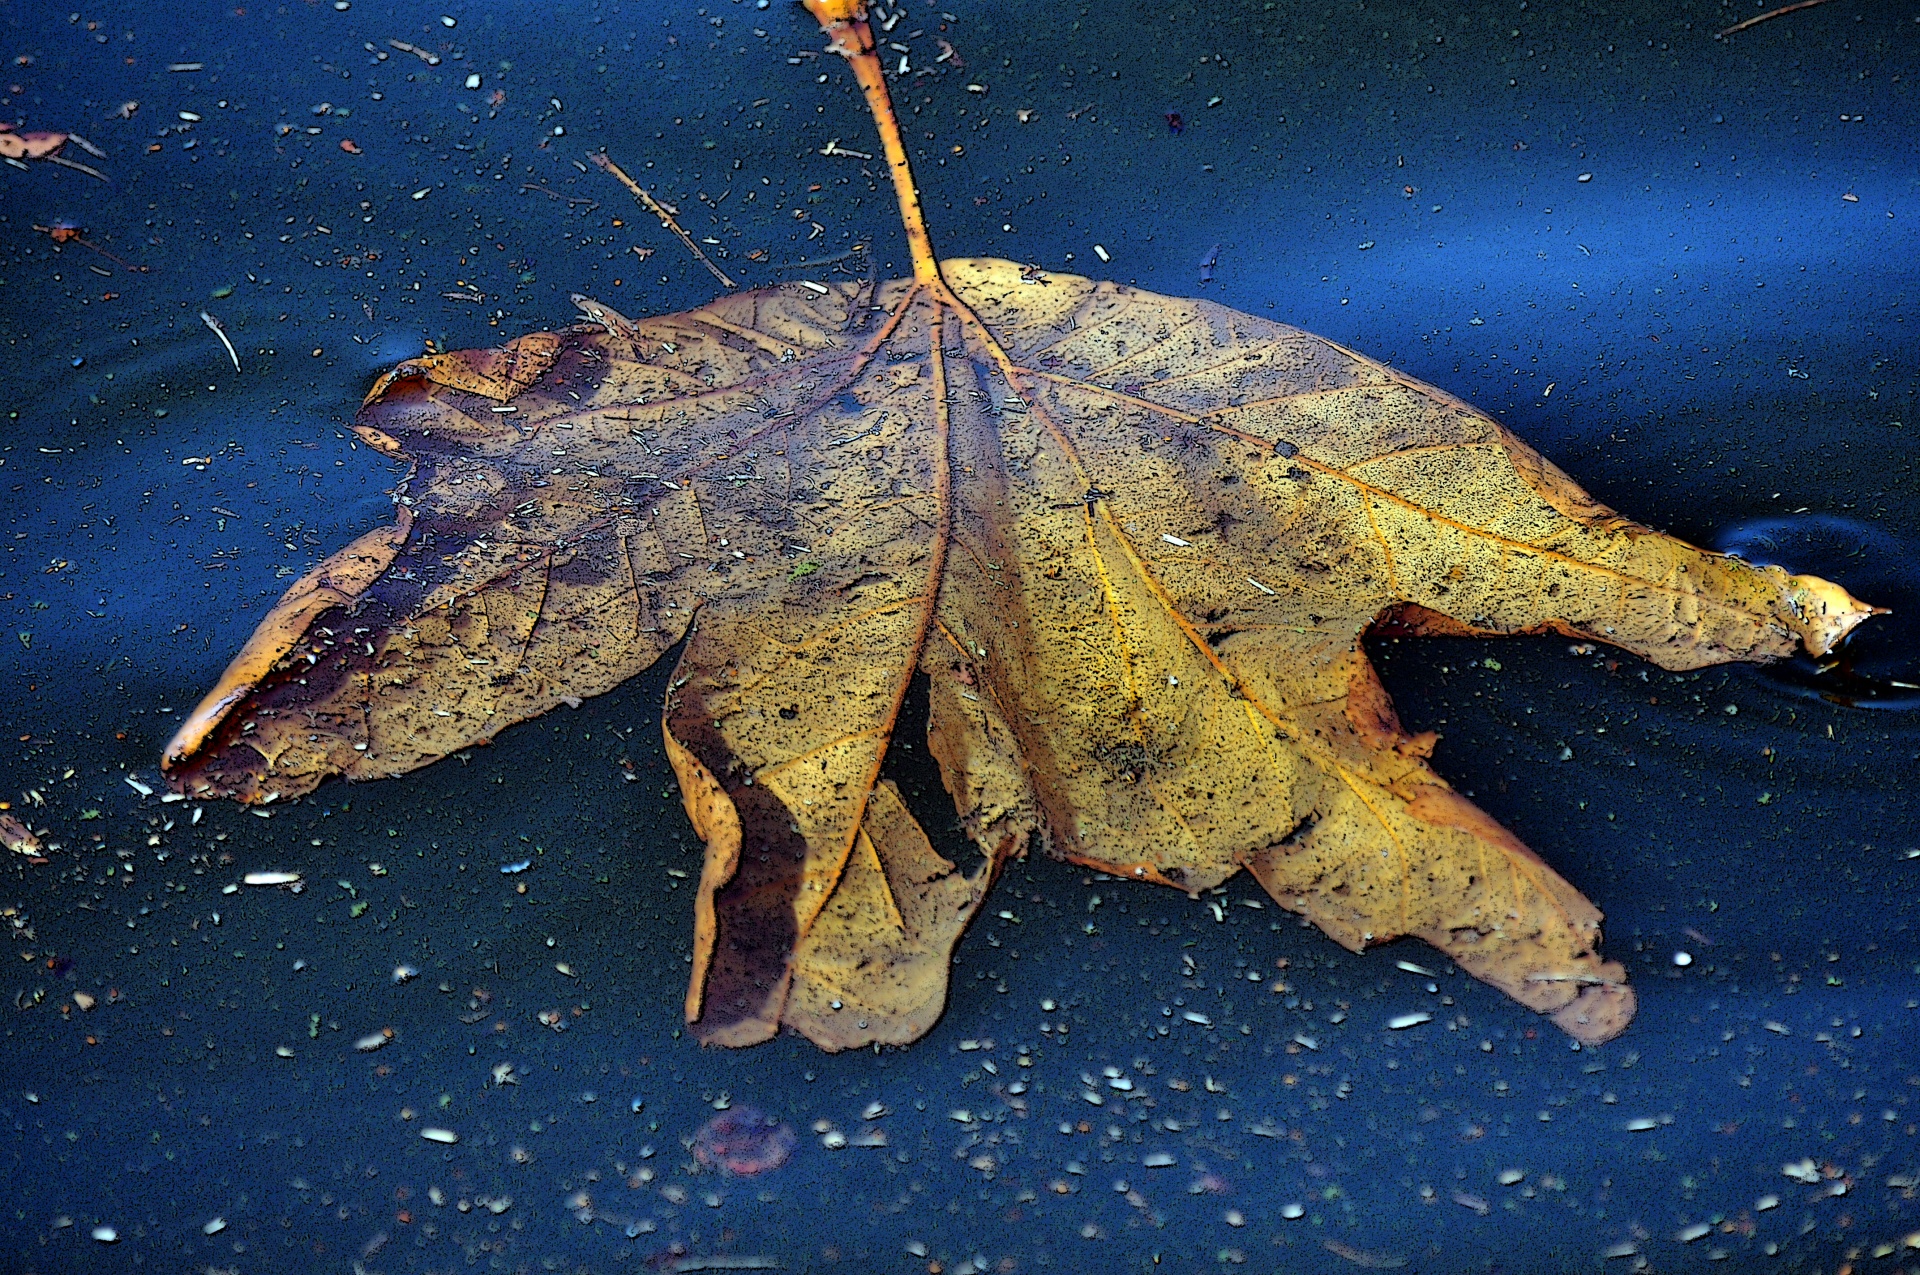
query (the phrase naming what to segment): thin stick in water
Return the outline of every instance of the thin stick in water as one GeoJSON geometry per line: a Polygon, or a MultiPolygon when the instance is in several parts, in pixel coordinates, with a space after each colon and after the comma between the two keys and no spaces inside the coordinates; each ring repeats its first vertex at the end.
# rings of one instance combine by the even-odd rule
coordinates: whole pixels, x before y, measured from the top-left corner
{"type": "Polygon", "coordinates": [[[588,156],[590,160],[625,185],[638,201],[658,218],[663,226],[677,236],[688,250],[729,290],[736,290],[738,285],[712,261],[693,238],[679,225],[672,212],[622,170],[603,152],[595,152],[588,156]]]}
{"type": "Polygon", "coordinates": [[[1763,13],[1735,24],[1717,33],[1717,38],[1723,38],[1785,14],[1827,3],[1829,0],[1796,0],[1798,1],[1763,13]]]}
{"type": "Polygon", "coordinates": [[[203,310],[198,315],[209,329],[214,333],[226,350],[230,357],[237,373],[242,370],[234,347],[230,340],[225,333],[222,323],[209,313],[203,310]]]}

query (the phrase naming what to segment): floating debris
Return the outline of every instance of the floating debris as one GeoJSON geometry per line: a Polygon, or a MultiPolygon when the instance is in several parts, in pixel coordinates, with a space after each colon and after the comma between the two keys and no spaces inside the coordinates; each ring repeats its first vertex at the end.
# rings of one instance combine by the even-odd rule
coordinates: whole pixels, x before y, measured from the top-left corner
{"type": "Polygon", "coordinates": [[[198,316],[219,340],[229,355],[236,372],[241,372],[241,367],[234,346],[226,334],[222,322],[203,309],[198,316]]]}
{"type": "Polygon", "coordinates": [[[105,1244],[112,1244],[117,1242],[119,1238],[116,1228],[106,1225],[93,1227],[90,1232],[91,1238],[98,1242],[105,1244]]]}
{"type": "Polygon", "coordinates": [[[32,857],[40,856],[43,842],[29,828],[11,815],[0,814],[0,843],[17,853],[32,857]]]}
{"type": "Polygon", "coordinates": [[[397,985],[406,983],[419,976],[420,972],[418,968],[405,963],[394,966],[391,976],[392,982],[397,985]]]}
{"type": "Polygon", "coordinates": [[[532,865],[532,859],[524,859],[500,865],[499,871],[505,875],[513,875],[527,871],[532,865]]]}
{"type": "Polygon", "coordinates": [[[390,38],[387,43],[392,48],[398,51],[414,54],[430,66],[437,66],[442,61],[438,54],[405,41],[390,38]]]}
{"type": "Polygon", "coordinates": [[[1458,1190],[1454,1190],[1451,1196],[1453,1202],[1474,1212],[1480,1216],[1486,1216],[1490,1210],[1490,1206],[1487,1200],[1475,1194],[1458,1190]]]}
{"type": "Polygon", "coordinates": [[[784,1163],[795,1145],[795,1134],[791,1128],[749,1106],[739,1106],[726,1111],[710,1120],[696,1133],[691,1150],[699,1164],[737,1175],[746,1176],[772,1171],[784,1163]]]}
{"type": "Polygon", "coordinates": [[[354,1042],[354,1050],[361,1052],[373,1052],[383,1047],[393,1039],[394,1034],[391,1029],[383,1029],[379,1032],[361,1037],[354,1042]]]}
{"type": "Polygon", "coordinates": [[[1433,1016],[1430,1012],[1421,1011],[1394,1017],[1388,1021],[1387,1025],[1390,1030],[1402,1030],[1431,1021],[1433,1016]]]}
{"type": "Polygon", "coordinates": [[[201,1228],[203,1235],[211,1236],[219,1233],[225,1229],[227,1224],[223,1217],[215,1216],[207,1221],[201,1228]]]}
{"type": "Polygon", "coordinates": [[[1374,1253],[1356,1248],[1334,1239],[1327,1239],[1322,1241],[1324,1248],[1347,1261],[1362,1267],[1372,1269],[1391,1269],[1407,1265],[1407,1258],[1398,1255],[1374,1253]]]}
{"type": "Polygon", "coordinates": [[[1793,1180],[1807,1184],[1817,1184],[1822,1179],[1819,1170],[1812,1158],[1804,1158],[1798,1161],[1781,1165],[1781,1173],[1793,1180]]]}
{"type": "Polygon", "coordinates": [[[275,887],[293,885],[302,882],[302,876],[296,872],[277,870],[249,872],[243,878],[243,884],[250,886],[275,887]]]}
{"type": "Polygon", "coordinates": [[[445,1145],[453,1145],[459,1143],[459,1137],[457,1133],[449,1129],[438,1127],[428,1127],[421,1130],[421,1136],[424,1140],[445,1145]]]}

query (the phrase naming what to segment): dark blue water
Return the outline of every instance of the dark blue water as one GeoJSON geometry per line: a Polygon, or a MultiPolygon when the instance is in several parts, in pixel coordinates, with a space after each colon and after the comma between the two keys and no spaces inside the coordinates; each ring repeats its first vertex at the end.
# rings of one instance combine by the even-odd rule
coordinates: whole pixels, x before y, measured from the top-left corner
{"type": "MultiPolygon", "coordinates": [[[[575,290],[639,315],[703,302],[717,285],[583,156],[602,147],[670,202],[744,284],[868,241],[889,273],[906,261],[880,168],[824,149],[875,150],[851,82],[797,7],[553,4],[448,9],[352,3],[0,8],[7,121],[86,136],[111,183],[43,163],[0,171],[0,335],[6,340],[1,798],[58,848],[5,862],[8,945],[0,1009],[1,1265],[11,1270],[621,1270],[760,1256],[797,1270],[1344,1269],[1356,1259],[1426,1271],[1612,1269],[1894,1270],[1920,1220],[1916,727],[1894,684],[1920,681],[1910,639],[1866,633],[1847,673],[1888,694],[1831,693],[1833,670],[1668,672],[1557,642],[1381,642],[1376,654],[1408,727],[1442,732],[1436,765],[1598,903],[1642,1001],[1626,1037],[1583,1051],[1527,1013],[1405,944],[1356,957],[1273,913],[1242,880],[1209,905],[1037,861],[1014,868],[961,950],[946,1018],[910,1050],[829,1057],[792,1038],[739,1054],[700,1050],[678,1031],[698,848],[657,745],[663,670],[400,781],[325,789],[268,817],[148,795],[161,745],[291,577],[389,515],[395,469],[344,429],[374,375],[432,341],[463,348],[570,321],[575,290]],[[799,1135],[786,1165],[750,1178],[705,1170],[688,1148],[704,1121],[750,1104],[799,1135]],[[303,893],[227,887],[270,867],[302,873],[303,893]],[[220,319],[243,365],[237,374],[199,311],[220,319]],[[1434,1021],[1392,1033],[1387,1018],[1423,1007],[1434,1021]],[[100,252],[35,230],[68,221],[100,252]],[[887,1145],[826,1147],[873,1124],[887,1145]]],[[[1915,82],[1920,22],[1902,6],[1840,0],[1715,41],[1751,5],[1296,4],[909,7],[892,32],[910,66],[897,84],[938,244],[1222,300],[1381,357],[1495,414],[1615,508],[1690,539],[1832,576],[1910,625],[1916,590],[1915,82]]]]}

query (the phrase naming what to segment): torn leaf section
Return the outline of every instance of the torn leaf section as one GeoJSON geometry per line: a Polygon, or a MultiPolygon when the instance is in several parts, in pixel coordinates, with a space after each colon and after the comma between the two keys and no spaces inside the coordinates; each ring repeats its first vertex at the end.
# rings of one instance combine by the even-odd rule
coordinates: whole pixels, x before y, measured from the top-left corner
{"type": "Polygon", "coordinates": [[[952,951],[995,877],[1000,861],[987,858],[968,875],[937,853],[890,781],[882,781],[874,791],[852,855],[830,899],[797,949],[785,1021],[824,1049],[837,1050],[875,1043],[904,1044],[926,1033],[945,1005],[952,951]]]}
{"type": "Polygon", "coordinates": [[[504,404],[532,386],[552,367],[562,348],[562,335],[550,332],[535,332],[518,337],[497,348],[464,350],[424,356],[403,362],[384,374],[367,394],[362,406],[377,402],[396,381],[421,378],[435,384],[472,393],[504,404]]]}

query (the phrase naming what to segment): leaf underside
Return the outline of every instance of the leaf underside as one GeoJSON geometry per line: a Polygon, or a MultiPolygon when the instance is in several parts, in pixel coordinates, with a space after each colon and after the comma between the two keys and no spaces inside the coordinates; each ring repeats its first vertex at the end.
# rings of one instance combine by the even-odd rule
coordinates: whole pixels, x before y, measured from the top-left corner
{"type": "Polygon", "coordinates": [[[951,951],[1005,862],[1034,843],[1075,864],[1198,893],[1247,868],[1272,897],[1351,950],[1411,934],[1585,1042],[1612,1038],[1635,1010],[1623,967],[1599,956],[1600,911],[1429,767],[1434,736],[1404,731],[1360,643],[1378,622],[1427,633],[1561,632],[1613,644],[1673,670],[1829,648],[1868,612],[1835,586],[1697,549],[1616,516],[1501,426],[1453,398],[1318,337],[1211,304],[979,259],[943,262],[946,283],[769,287],[638,324],[631,336],[591,326],[407,362],[376,384],[356,424],[363,439],[413,462],[397,525],[364,535],[291,588],[168,750],[167,770],[182,791],[256,801],[308,792],[327,776],[395,776],[630,678],[685,638],[662,723],[692,823],[707,842],[686,1017],[704,1042],[746,1046],[791,1025],[828,1050],[917,1039],[941,1012],[951,951]],[[943,860],[880,771],[910,681],[929,677],[928,745],[979,856],[965,865],[943,860]]]}

